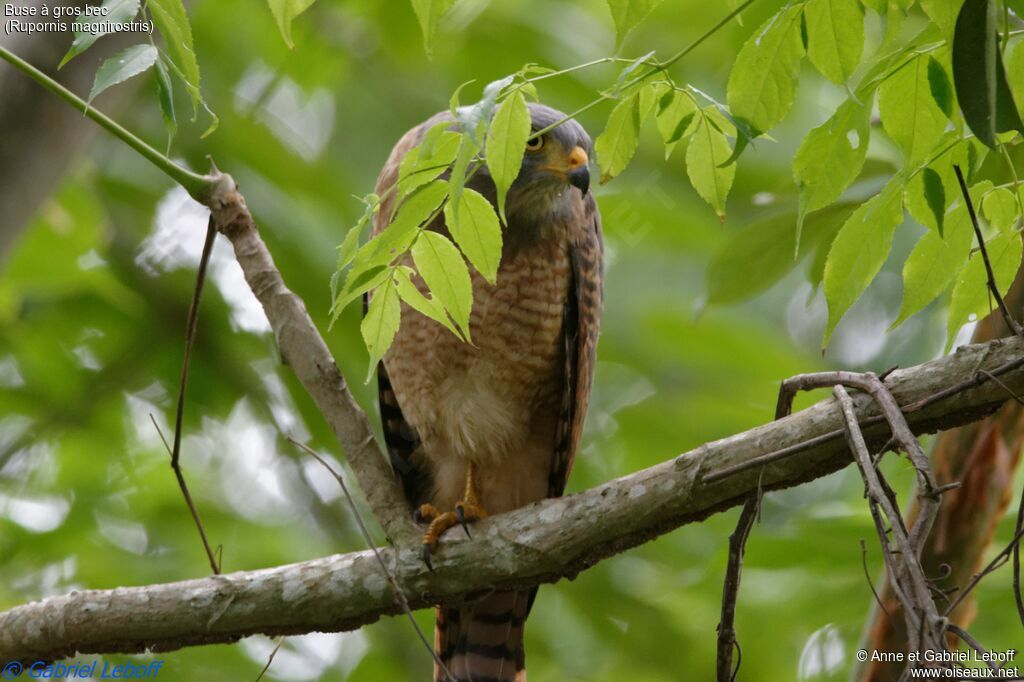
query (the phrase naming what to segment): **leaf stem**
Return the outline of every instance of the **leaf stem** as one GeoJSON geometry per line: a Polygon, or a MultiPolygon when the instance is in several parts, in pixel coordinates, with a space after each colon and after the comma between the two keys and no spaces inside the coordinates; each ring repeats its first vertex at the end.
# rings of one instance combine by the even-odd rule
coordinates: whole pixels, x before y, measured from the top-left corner
{"type": "MultiPolygon", "coordinates": [[[[650,70],[636,77],[628,82],[619,90],[624,91],[654,75],[665,71],[684,57],[720,30],[749,6],[757,0],[747,0],[738,6],[691,43],[674,54],[666,61],[652,66],[650,70]]],[[[598,98],[569,114],[552,124],[532,134],[529,139],[534,139],[597,106],[607,100],[617,98],[603,92],[598,98]]],[[[580,67],[590,66],[594,63],[588,63],[580,67]]]]}
{"type": "Polygon", "coordinates": [[[192,197],[201,202],[205,200],[215,181],[214,177],[198,174],[177,164],[109,117],[87,103],[71,91],[37,68],[0,45],[0,58],[14,66],[45,88],[63,99],[79,111],[125,143],[187,190],[192,197]]]}

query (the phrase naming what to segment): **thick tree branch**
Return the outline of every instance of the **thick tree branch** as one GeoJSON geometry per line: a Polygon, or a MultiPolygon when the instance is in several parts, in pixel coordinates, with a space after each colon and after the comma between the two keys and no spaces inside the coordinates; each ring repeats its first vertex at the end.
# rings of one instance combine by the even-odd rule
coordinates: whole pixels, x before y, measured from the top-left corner
{"type": "MultiPolygon", "coordinates": [[[[443,539],[432,574],[421,562],[416,543],[380,551],[413,607],[460,600],[496,587],[525,586],[572,576],[602,559],[678,527],[743,502],[751,492],[794,486],[847,466],[852,461],[843,436],[843,418],[831,398],[789,417],[704,445],[665,462],[575,495],[542,502],[477,523],[472,541],[455,534],[443,539]],[[798,454],[706,483],[713,475],[805,442],[816,443],[798,454]]],[[[274,568],[161,585],[74,593],[24,605],[0,614],[0,659],[56,658],[73,654],[175,649],[190,645],[229,642],[254,633],[283,634],[351,629],[401,610],[372,552],[366,551],[274,568]]],[[[918,434],[970,422],[990,413],[1008,398],[1005,388],[987,379],[972,387],[971,379],[1018,361],[1018,366],[999,375],[1010,390],[1024,391],[1024,342],[1015,338],[959,348],[955,354],[889,375],[885,383],[900,406],[922,402],[939,393],[943,399],[907,414],[908,425],[918,434]],[[960,392],[945,395],[950,385],[965,386],[960,392]]],[[[378,456],[363,413],[338,389],[344,385],[298,300],[285,289],[251,226],[227,220],[228,234],[277,331],[281,349],[303,381],[317,391],[317,401],[349,447],[361,446],[360,457],[378,456]],[[366,430],[348,435],[344,430],[350,426],[366,430]]],[[[889,427],[873,419],[880,414],[868,395],[857,393],[852,398],[869,447],[876,448],[890,439],[889,427]]]]}
{"type": "Polygon", "coordinates": [[[332,428],[374,514],[392,542],[400,542],[418,535],[418,530],[412,522],[408,505],[386,458],[376,441],[367,416],[355,401],[326,344],[313,323],[302,300],[287,288],[233,180],[227,175],[215,173],[216,181],[208,195],[201,198],[211,210],[214,224],[231,242],[248,284],[262,305],[274,331],[279,350],[332,428]]]}

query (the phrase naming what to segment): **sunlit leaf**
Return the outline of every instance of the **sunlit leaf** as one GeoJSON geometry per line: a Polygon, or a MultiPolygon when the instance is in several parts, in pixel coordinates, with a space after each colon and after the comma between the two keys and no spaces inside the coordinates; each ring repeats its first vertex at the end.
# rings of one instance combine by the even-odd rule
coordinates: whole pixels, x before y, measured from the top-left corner
{"type": "MultiPolygon", "coordinates": [[[[987,272],[980,251],[974,251],[967,265],[958,273],[954,287],[948,316],[946,351],[950,349],[960,328],[974,316],[979,320],[984,318],[996,307],[988,288],[987,272]]],[[[988,253],[997,287],[1001,295],[1005,296],[1014,279],[1021,262],[1022,250],[1021,235],[1014,230],[1000,233],[986,243],[988,253]]]]}
{"type": "Polygon", "coordinates": [[[846,312],[861,295],[881,268],[889,254],[895,229],[903,220],[902,207],[903,176],[897,174],[880,193],[860,206],[843,225],[830,249],[825,266],[823,279],[824,291],[829,313],[823,341],[823,348],[827,346],[835,327],[846,312]]]}
{"type": "MultiPolygon", "coordinates": [[[[94,15],[85,15],[85,9],[81,9],[74,22],[83,25],[84,30],[76,32],[71,46],[58,65],[58,70],[76,56],[90,48],[99,38],[112,32],[116,23],[126,23],[135,18],[139,11],[140,5],[140,0],[105,0],[101,6],[107,12],[94,15]]],[[[95,6],[89,5],[90,9],[95,10],[95,6]]]]}
{"type": "Polygon", "coordinates": [[[990,148],[996,148],[996,133],[1014,130],[1024,133],[1024,127],[1007,82],[998,43],[998,10],[995,0],[965,0],[957,20],[954,37],[952,58],[955,89],[965,121],[975,135],[990,148]]]}
{"type": "Polygon", "coordinates": [[[418,312],[437,322],[446,328],[459,338],[463,339],[461,332],[454,326],[450,317],[442,305],[433,298],[426,297],[412,281],[411,277],[414,273],[413,269],[400,265],[395,272],[395,279],[398,293],[402,301],[418,312]]]}
{"type": "MultiPolygon", "coordinates": [[[[524,97],[519,91],[515,91],[498,106],[489,128],[486,149],[486,159],[488,168],[496,187],[497,204],[501,218],[505,220],[505,199],[507,192],[519,173],[525,150],[526,141],[530,134],[531,128],[530,114],[524,97]]],[[[473,263],[473,258],[467,253],[473,263]]]]}
{"type": "Polygon", "coordinates": [[[724,133],[712,122],[707,110],[702,110],[687,148],[686,161],[688,175],[693,186],[700,196],[713,207],[716,213],[724,220],[726,199],[731,188],[736,168],[735,163],[723,164],[731,157],[732,151],[724,133]]]}
{"type": "Polygon", "coordinates": [[[423,37],[424,49],[428,56],[432,56],[433,42],[440,21],[454,3],[454,0],[412,0],[412,5],[420,25],[423,37]]]}
{"type": "Polygon", "coordinates": [[[620,46],[629,32],[637,25],[646,18],[655,7],[660,4],[661,0],[607,0],[616,29],[616,50],[620,46]]]}
{"type": "Polygon", "coordinates": [[[971,158],[974,148],[981,146],[974,139],[960,140],[960,135],[954,131],[950,131],[938,139],[934,147],[941,152],[930,158],[930,163],[916,174],[912,174],[906,186],[904,200],[905,206],[915,220],[940,234],[944,231],[943,221],[946,210],[952,202],[960,196],[959,184],[953,170],[953,164],[959,164],[969,176],[972,163],[971,158]]]}
{"type": "Polygon", "coordinates": [[[929,68],[930,58],[926,55],[920,55],[890,76],[879,88],[879,109],[883,126],[888,134],[906,154],[908,165],[913,165],[925,159],[946,126],[948,118],[933,98],[929,81],[929,68]]]}
{"type": "Polygon", "coordinates": [[[416,241],[412,249],[412,254],[417,272],[427,285],[434,300],[440,302],[452,317],[467,340],[471,339],[469,321],[473,298],[471,280],[467,265],[459,251],[449,239],[437,232],[424,231],[416,241]]]}
{"type": "Polygon", "coordinates": [[[858,0],[809,0],[803,11],[808,35],[807,54],[813,65],[827,78],[838,85],[847,81],[859,63],[864,43],[864,23],[863,10],[858,0]]]}
{"type": "Polygon", "coordinates": [[[734,64],[728,81],[727,98],[732,114],[750,125],[755,136],[769,130],[787,114],[792,105],[798,85],[799,64],[804,52],[801,34],[801,5],[783,8],[758,29],[743,45],[734,64]]]}
{"type": "Polygon", "coordinates": [[[158,55],[157,49],[149,44],[142,44],[127,48],[104,61],[98,70],[88,98],[90,102],[98,95],[105,90],[147,70],[156,63],[158,55]]]}
{"type": "Polygon", "coordinates": [[[483,195],[467,187],[460,196],[458,211],[454,211],[454,201],[447,204],[444,211],[447,226],[454,240],[470,262],[491,283],[495,282],[502,251],[502,236],[500,223],[492,205],[483,195]]]}
{"type": "Polygon", "coordinates": [[[400,163],[397,191],[400,196],[411,192],[417,188],[432,181],[445,172],[455,159],[461,142],[462,134],[448,130],[450,122],[445,121],[433,126],[426,134],[420,144],[409,151],[400,163]]]}
{"type": "Polygon", "coordinates": [[[639,98],[637,93],[633,93],[618,102],[611,113],[604,131],[598,137],[595,142],[595,150],[601,173],[600,183],[606,183],[624,170],[634,155],[638,144],[640,123],[639,112],[639,98]]]}
{"type": "Polygon", "coordinates": [[[793,175],[800,192],[799,215],[796,225],[796,244],[799,245],[804,218],[808,214],[834,202],[859,175],[866,156],[870,134],[869,107],[850,98],[840,106],[829,120],[809,132],[796,153],[793,163],[793,175]]]}
{"type": "Polygon", "coordinates": [[[697,108],[691,95],[684,92],[669,90],[660,99],[656,116],[656,121],[659,132],[665,145],[665,157],[668,159],[679,140],[684,136],[693,121],[697,108]]]}
{"type": "Polygon", "coordinates": [[[331,300],[335,301],[338,297],[338,283],[343,270],[354,261],[359,247],[359,243],[363,230],[380,208],[380,198],[375,194],[369,194],[362,200],[365,207],[364,211],[356,225],[349,229],[344,239],[338,248],[338,258],[335,270],[330,280],[331,300]]]}
{"type": "MultiPolygon", "coordinates": [[[[339,255],[339,270],[345,267],[343,260],[350,260],[353,264],[346,277],[344,285],[335,296],[332,306],[332,317],[336,320],[346,306],[367,290],[367,277],[379,273],[399,256],[406,253],[417,237],[417,230],[440,206],[448,191],[448,185],[445,181],[437,180],[421,188],[405,199],[388,227],[358,249],[354,257],[349,257],[346,247],[339,255]]],[[[354,230],[358,233],[379,207],[374,206],[375,199],[371,196],[366,211],[354,230]]]]}
{"type": "Polygon", "coordinates": [[[989,223],[1000,231],[1006,231],[1014,227],[1020,215],[1018,202],[1012,191],[1006,188],[999,188],[987,193],[982,202],[982,212],[989,223]]]}
{"type": "Polygon", "coordinates": [[[1018,112],[1024,117],[1024,40],[1018,40],[1009,55],[1006,65],[1008,83],[1011,89],[1013,97],[1018,107],[1018,112]]]}
{"type": "Polygon", "coordinates": [[[370,356],[369,370],[366,382],[371,379],[378,364],[393,342],[400,323],[401,310],[398,292],[392,278],[388,277],[386,281],[378,287],[370,299],[368,309],[359,327],[370,356]]]}
{"type": "Polygon", "coordinates": [[[932,21],[947,35],[951,35],[959,12],[964,0],[919,0],[919,4],[932,21]]]}
{"type": "Polygon", "coordinates": [[[929,230],[920,239],[903,265],[903,297],[900,312],[892,327],[897,327],[905,320],[925,307],[949,288],[959,271],[968,260],[974,233],[965,208],[961,205],[959,210],[953,210],[945,222],[946,226],[942,237],[935,231],[929,230]]]}

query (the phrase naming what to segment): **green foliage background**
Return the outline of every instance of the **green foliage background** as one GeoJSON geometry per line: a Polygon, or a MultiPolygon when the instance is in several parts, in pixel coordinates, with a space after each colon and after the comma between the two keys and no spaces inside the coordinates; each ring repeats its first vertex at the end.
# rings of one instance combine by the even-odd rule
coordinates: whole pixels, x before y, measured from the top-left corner
{"type": "MultiPolygon", "coordinates": [[[[205,575],[207,564],[149,415],[169,430],[181,361],[185,315],[206,220],[165,177],[109,137],[101,136],[77,159],[0,268],[0,608],[75,589],[136,585],[205,575]]],[[[823,296],[807,282],[807,272],[820,273],[826,246],[853,206],[839,206],[833,220],[806,221],[798,266],[791,270],[796,192],[790,164],[807,131],[825,121],[849,95],[805,64],[793,111],[737,165],[724,221],[692,190],[681,152],[667,160],[656,129],[644,129],[635,160],[613,183],[595,189],[604,218],[608,262],[606,310],[592,413],[569,491],[580,490],[771,419],[778,380],[795,373],[831,367],[881,369],[920,362],[942,353],[946,329],[943,301],[886,334],[900,312],[901,265],[926,227],[910,223],[896,231],[890,261],[834,331],[827,355],[818,351],[827,319],[823,296]]],[[[364,209],[355,196],[368,192],[395,139],[443,107],[458,85],[473,78],[472,92],[532,61],[559,69],[614,53],[615,21],[604,2],[459,2],[441,23],[426,60],[418,21],[409,4],[374,0],[319,1],[293,22],[290,51],[265,6],[237,0],[219,0],[189,7],[205,99],[221,119],[218,130],[200,140],[210,121],[180,115],[173,153],[201,171],[208,153],[237,179],[288,284],[304,299],[321,330],[328,327],[337,246],[364,209]]],[[[187,407],[183,464],[212,541],[224,546],[224,570],[255,569],[363,547],[332,480],[282,439],[289,432],[343,459],[320,417],[278,357],[222,240],[201,314],[187,407]]],[[[536,680],[710,680],[726,544],[735,511],[667,535],[558,585],[543,587],[526,633],[530,676],[536,680]]],[[[881,566],[856,471],[847,470],[798,489],[770,494],[749,545],[737,621],[746,678],[769,681],[844,679],[872,601],[861,563],[860,538],[868,539],[870,574],[881,566]]],[[[424,680],[431,661],[404,620],[387,618],[356,633],[289,638],[268,674],[275,680],[424,680]]],[[[742,43],[782,4],[764,0],[670,70],[721,101],[742,43]]],[[[672,54],[721,17],[726,7],[687,0],[666,0],[623,42],[623,55],[672,54]]],[[[168,653],[162,679],[255,679],[274,643],[257,637],[239,644],[168,653]]],[[[982,584],[975,636],[997,651],[1021,644],[1005,570],[982,584]]],[[[368,363],[356,306],[349,306],[327,338],[363,406],[374,413],[374,388],[360,383],[368,363]]],[[[566,112],[577,109],[614,81],[620,68],[608,64],[540,84],[541,100],[566,112]]],[[[900,166],[900,152],[875,119],[865,167],[845,199],[864,201],[900,166]]],[[[160,146],[166,132],[149,75],[116,118],[160,146]]],[[[891,457],[887,469],[903,492],[913,481],[907,464],[891,457]]],[[[872,12],[867,13],[867,48],[878,47],[886,27],[872,12]]],[[[593,136],[602,131],[611,103],[581,117],[593,136]]],[[[927,21],[912,8],[898,35],[908,38],[927,21]]],[[[179,91],[179,110],[192,108],[179,91]]],[[[432,613],[418,614],[427,629],[432,613]]]]}

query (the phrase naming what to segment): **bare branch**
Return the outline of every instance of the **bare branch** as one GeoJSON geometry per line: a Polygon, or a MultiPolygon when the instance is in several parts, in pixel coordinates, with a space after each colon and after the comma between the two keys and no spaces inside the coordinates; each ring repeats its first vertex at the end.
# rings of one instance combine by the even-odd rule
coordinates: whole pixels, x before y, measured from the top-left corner
{"type": "Polygon", "coordinates": [[[332,428],[374,514],[390,540],[396,543],[417,538],[420,533],[411,520],[411,512],[385,456],[375,439],[368,418],[352,396],[325,343],[310,318],[302,300],[287,288],[232,178],[215,170],[216,186],[205,199],[218,230],[230,240],[249,286],[262,305],[273,330],[281,353],[332,428]]]}
{"type": "MultiPolygon", "coordinates": [[[[670,460],[578,494],[544,501],[478,522],[471,541],[455,534],[441,540],[433,574],[421,563],[416,542],[379,550],[413,609],[443,602],[455,603],[480,590],[524,587],[575,575],[602,559],[647,541],[660,534],[744,502],[752,492],[794,486],[849,465],[851,453],[843,439],[819,441],[801,455],[707,484],[710,475],[843,428],[844,419],[831,398],[790,416],[699,447],[670,460]]],[[[190,645],[229,642],[256,633],[272,635],[348,630],[401,610],[372,552],[366,551],[269,569],[221,575],[177,583],[102,591],[83,591],[35,602],[0,613],[0,659],[58,658],[72,654],[167,650],[190,645]]],[[[290,365],[311,385],[332,424],[348,444],[353,441],[339,425],[366,423],[364,414],[334,391],[336,368],[296,354],[315,347],[305,334],[316,334],[301,308],[296,309],[278,276],[260,274],[269,264],[248,251],[247,237],[235,239],[250,282],[271,284],[260,289],[290,365]]],[[[984,370],[991,372],[1024,356],[1024,341],[1016,338],[959,348],[956,353],[919,366],[893,372],[885,382],[898,404],[922,401],[984,370]]],[[[979,419],[1006,402],[1006,390],[986,380],[907,415],[914,433],[929,432],[979,419]]],[[[864,425],[880,413],[868,395],[851,396],[859,423],[864,425]]],[[[882,446],[890,437],[889,427],[876,423],[861,429],[868,448],[882,446]]],[[[1024,392],[1024,371],[1018,368],[998,374],[1013,391],[1024,392]]],[[[361,450],[349,451],[351,461],[377,451],[372,440],[361,450]]]]}
{"type": "Polygon", "coordinates": [[[745,545],[758,514],[760,503],[760,495],[756,492],[748,497],[741,512],[735,529],[729,540],[729,556],[723,592],[721,615],[718,629],[717,682],[732,682],[739,670],[738,664],[734,669],[732,662],[734,648],[738,647],[734,625],[735,617],[745,545]]]}
{"type": "MultiPolygon", "coordinates": [[[[209,261],[217,232],[211,215],[208,225],[200,261],[197,269],[196,280],[190,305],[186,330],[186,342],[176,406],[174,439],[173,446],[169,449],[172,467],[184,499],[194,521],[213,573],[221,574],[220,563],[215,557],[209,542],[197,508],[190,493],[179,463],[182,434],[185,398],[192,352],[197,328],[199,307],[209,261]]],[[[159,434],[166,447],[167,444],[162,433],[159,434]]],[[[154,426],[160,431],[154,419],[154,426]]]]}

